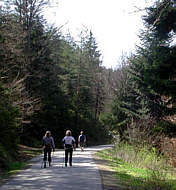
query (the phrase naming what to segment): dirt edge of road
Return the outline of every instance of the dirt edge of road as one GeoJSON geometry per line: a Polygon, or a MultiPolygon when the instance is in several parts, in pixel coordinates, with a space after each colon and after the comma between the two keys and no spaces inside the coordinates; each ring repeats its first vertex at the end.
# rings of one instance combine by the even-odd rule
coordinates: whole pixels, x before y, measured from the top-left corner
{"type": "Polygon", "coordinates": [[[97,154],[92,154],[92,156],[95,162],[98,167],[100,174],[103,186],[103,190],[123,190],[127,188],[119,184],[118,182],[120,182],[115,176],[115,172],[110,166],[108,162],[109,161],[104,160],[96,155],[97,154]]]}

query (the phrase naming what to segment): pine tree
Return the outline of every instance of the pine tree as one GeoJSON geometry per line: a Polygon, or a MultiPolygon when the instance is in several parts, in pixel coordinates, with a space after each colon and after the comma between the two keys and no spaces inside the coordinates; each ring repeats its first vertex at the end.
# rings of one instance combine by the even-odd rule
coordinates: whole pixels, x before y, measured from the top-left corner
{"type": "Polygon", "coordinates": [[[137,120],[145,119],[147,116],[156,120],[158,124],[155,123],[152,127],[153,129],[158,126],[162,128],[161,130],[167,131],[168,129],[162,126],[168,126],[164,120],[170,121],[167,119],[175,114],[175,66],[175,46],[172,46],[174,28],[176,22],[173,16],[175,13],[175,3],[172,1],[157,1],[154,6],[147,8],[147,15],[143,17],[145,25],[145,29],[141,33],[141,45],[137,47],[137,52],[133,57],[129,59],[130,64],[128,70],[129,75],[126,86],[126,93],[122,97],[118,96],[120,99],[115,100],[118,101],[113,105],[117,110],[113,113],[119,117],[121,112],[123,114],[123,120],[120,119],[124,125],[123,121],[125,117],[129,120],[132,116],[132,121],[137,120]]]}
{"type": "Polygon", "coordinates": [[[91,81],[91,90],[93,97],[92,96],[93,101],[93,105],[94,111],[93,109],[94,114],[94,118],[97,119],[100,114],[104,109],[105,94],[104,85],[103,70],[101,66],[101,55],[97,45],[96,40],[94,37],[92,32],[90,31],[89,35],[86,38],[85,43],[83,47],[84,52],[87,59],[86,59],[88,67],[87,68],[87,69],[91,75],[90,77],[92,78],[91,81]]]}
{"type": "Polygon", "coordinates": [[[153,6],[148,8],[148,14],[144,18],[144,20],[148,29],[148,34],[147,32],[143,39],[143,42],[147,42],[147,47],[148,53],[146,57],[147,63],[144,70],[146,79],[147,82],[150,86],[154,93],[158,95],[162,106],[162,114],[160,114],[160,118],[166,120],[170,122],[174,117],[175,111],[175,97],[176,93],[175,88],[175,77],[176,73],[175,64],[176,50],[175,45],[172,45],[174,39],[176,22],[175,16],[176,12],[175,2],[170,0],[165,1],[159,1],[153,6]],[[171,120],[167,118],[172,118],[171,120]]]}

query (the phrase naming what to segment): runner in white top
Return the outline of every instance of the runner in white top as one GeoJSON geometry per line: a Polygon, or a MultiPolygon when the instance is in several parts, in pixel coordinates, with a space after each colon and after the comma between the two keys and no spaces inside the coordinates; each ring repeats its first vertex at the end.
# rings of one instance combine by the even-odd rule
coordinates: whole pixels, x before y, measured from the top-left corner
{"type": "Polygon", "coordinates": [[[71,145],[73,148],[73,145],[75,141],[74,137],[70,136],[65,136],[63,139],[64,144],[67,145],[71,145]]]}
{"type": "Polygon", "coordinates": [[[65,167],[67,167],[68,157],[69,154],[69,165],[72,166],[72,161],[73,147],[75,151],[76,149],[76,142],[74,138],[74,137],[71,136],[71,131],[69,130],[66,131],[66,136],[64,137],[62,141],[64,145],[65,151],[65,167]]]}

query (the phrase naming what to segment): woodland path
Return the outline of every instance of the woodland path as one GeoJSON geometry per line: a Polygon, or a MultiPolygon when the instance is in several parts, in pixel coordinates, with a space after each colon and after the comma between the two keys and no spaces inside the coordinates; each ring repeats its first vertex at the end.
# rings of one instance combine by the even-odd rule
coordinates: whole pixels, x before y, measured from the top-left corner
{"type": "Polygon", "coordinates": [[[111,147],[111,145],[100,145],[102,146],[91,147],[85,148],[85,152],[81,152],[79,148],[73,152],[73,167],[64,167],[63,161],[64,151],[55,151],[53,157],[53,163],[51,167],[41,168],[42,162],[42,155],[37,157],[32,160],[32,166],[16,175],[10,179],[4,184],[0,186],[0,190],[40,190],[38,189],[45,190],[103,190],[103,186],[98,168],[93,159],[91,155],[97,151],[111,147]]]}

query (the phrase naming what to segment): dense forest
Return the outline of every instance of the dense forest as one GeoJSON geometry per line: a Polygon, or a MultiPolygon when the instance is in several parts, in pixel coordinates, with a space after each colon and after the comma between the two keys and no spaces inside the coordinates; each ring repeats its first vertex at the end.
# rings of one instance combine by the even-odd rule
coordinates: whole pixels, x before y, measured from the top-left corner
{"type": "Polygon", "coordinates": [[[0,145],[0,162],[5,168],[8,160],[17,156],[18,143],[30,146],[41,146],[41,140],[46,130],[50,130],[55,140],[56,145],[60,148],[62,139],[67,129],[71,130],[76,139],[83,129],[87,135],[87,139],[88,145],[95,144],[100,144],[107,141],[109,137],[108,131],[104,124],[100,121],[100,116],[105,110],[105,104],[107,104],[107,86],[108,82],[106,78],[108,71],[104,68],[100,66],[102,62],[96,41],[91,31],[87,30],[80,32],[80,39],[76,41],[69,35],[64,36],[57,27],[50,26],[42,16],[42,10],[48,6],[47,1],[43,0],[16,0],[12,1],[4,1],[0,10],[0,57],[1,61],[0,66],[0,132],[1,136],[0,145]]]}
{"type": "Polygon", "coordinates": [[[42,137],[46,130],[50,130],[55,140],[58,147],[61,145],[61,139],[64,135],[66,130],[70,129],[76,138],[82,129],[86,132],[88,145],[107,143],[111,138],[136,144],[148,144],[159,147],[159,143],[164,136],[174,137],[176,130],[176,112],[175,108],[176,94],[175,80],[176,72],[175,62],[176,54],[176,47],[174,42],[176,29],[176,5],[175,1],[169,0],[163,0],[157,1],[151,6],[146,8],[146,13],[143,17],[144,27],[140,33],[141,44],[136,47],[136,51],[129,56],[122,55],[121,64],[115,69],[108,69],[102,66],[101,52],[100,52],[94,36],[92,32],[88,30],[84,30],[80,32],[79,40],[75,40],[71,35],[63,35],[59,28],[50,25],[44,18],[42,14],[44,9],[49,5],[47,0],[3,0],[0,9],[0,136],[0,167],[7,167],[8,161],[17,156],[18,144],[24,144],[30,146],[40,146],[42,137]]]}

